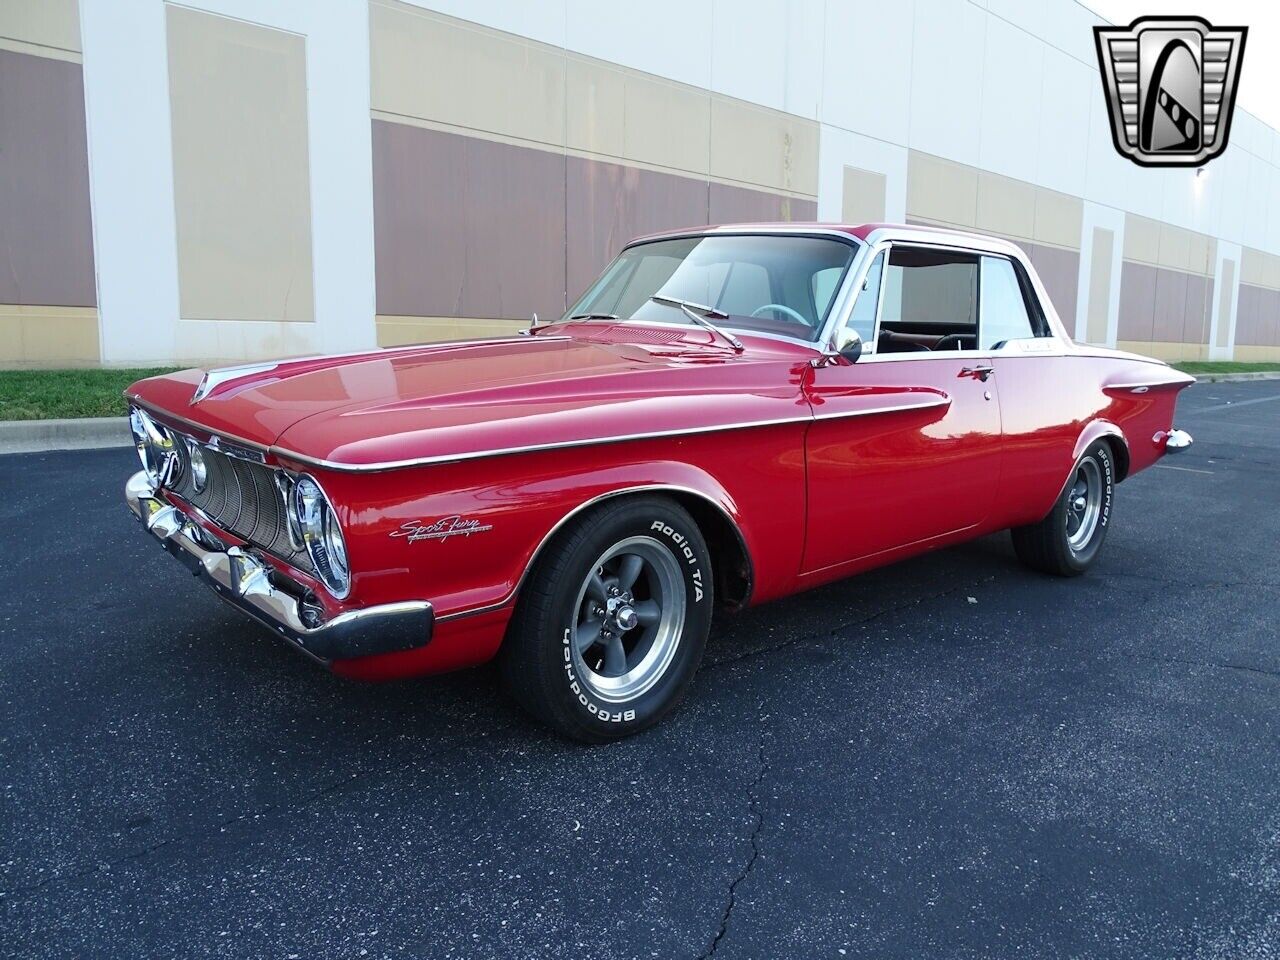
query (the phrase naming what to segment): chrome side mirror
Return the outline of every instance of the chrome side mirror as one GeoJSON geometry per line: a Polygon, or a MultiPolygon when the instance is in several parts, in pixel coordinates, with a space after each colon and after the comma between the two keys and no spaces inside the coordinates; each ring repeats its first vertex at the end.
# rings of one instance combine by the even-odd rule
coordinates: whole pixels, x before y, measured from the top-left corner
{"type": "Polygon", "coordinates": [[[839,334],[836,346],[836,352],[846,363],[853,364],[858,360],[863,351],[863,341],[856,330],[846,329],[839,334]]]}

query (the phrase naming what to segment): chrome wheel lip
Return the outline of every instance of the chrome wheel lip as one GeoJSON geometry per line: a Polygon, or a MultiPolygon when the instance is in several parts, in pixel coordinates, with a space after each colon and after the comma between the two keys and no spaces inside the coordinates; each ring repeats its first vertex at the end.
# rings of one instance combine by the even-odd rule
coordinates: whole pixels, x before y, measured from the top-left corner
{"type": "Polygon", "coordinates": [[[1078,553],[1089,545],[1095,534],[1101,517],[1104,488],[1102,470],[1095,458],[1089,457],[1080,462],[1073,477],[1067,503],[1066,529],[1068,546],[1074,553],[1078,553]]]}
{"type": "MultiPolygon", "coordinates": [[[[687,592],[683,572],[678,561],[662,542],[647,536],[633,536],[620,541],[609,548],[592,564],[577,593],[570,620],[571,640],[569,645],[574,668],[582,684],[600,700],[616,704],[632,701],[647,692],[667,673],[681,640],[687,608],[687,592]],[[613,677],[599,672],[587,663],[582,653],[595,647],[594,643],[581,650],[577,641],[577,628],[592,620],[591,588],[599,570],[618,558],[637,555],[644,563],[639,576],[647,579],[646,585],[660,609],[657,622],[649,625],[638,624],[634,629],[645,631],[634,640],[631,654],[626,657],[626,671],[613,677]]],[[[616,616],[626,619],[626,613],[635,611],[629,602],[615,605],[616,616]]]]}

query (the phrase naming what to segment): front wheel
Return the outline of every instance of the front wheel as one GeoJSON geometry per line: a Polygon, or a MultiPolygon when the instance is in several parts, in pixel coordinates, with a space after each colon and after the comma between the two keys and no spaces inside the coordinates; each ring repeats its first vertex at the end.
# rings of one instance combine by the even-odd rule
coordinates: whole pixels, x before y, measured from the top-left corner
{"type": "Polygon", "coordinates": [[[549,544],[524,587],[498,662],[506,688],[529,712],[565,736],[600,743],[630,735],[656,722],[676,704],[700,663],[709,630],[713,603],[711,559],[701,532],[687,512],[669,499],[645,496],[606,503],[589,512],[549,544]]]}
{"type": "Polygon", "coordinates": [[[1048,516],[1038,523],[1011,530],[1013,545],[1020,561],[1033,569],[1061,576],[1075,576],[1081,574],[1095,561],[1105,538],[1110,519],[1114,493],[1114,461],[1110,447],[1104,440],[1090,445],[1079,460],[1058,500],[1048,516]]]}

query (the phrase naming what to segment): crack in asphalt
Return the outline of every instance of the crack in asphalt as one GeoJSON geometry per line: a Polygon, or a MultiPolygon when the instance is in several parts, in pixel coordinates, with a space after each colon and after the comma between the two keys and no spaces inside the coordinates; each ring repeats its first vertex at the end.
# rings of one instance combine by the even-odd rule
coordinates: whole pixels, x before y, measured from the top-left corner
{"type": "Polygon", "coordinates": [[[736,653],[708,661],[702,669],[708,670],[732,664],[756,656],[818,640],[835,638],[845,632],[865,625],[879,619],[994,581],[998,575],[991,574],[976,581],[957,585],[937,593],[920,596],[902,603],[882,608],[862,617],[842,622],[826,630],[782,641],[774,644],[742,650],[736,653]]]}
{"type": "MultiPolygon", "coordinates": [[[[164,848],[175,847],[202,837],[219,834],[240,823],[255,820],[274,813],[294,813],[330,796],[340,793],[343,789],[360,781],[360,786],[368,786],[371,779],[390,768],[389,764],[358,771],[317,789],[293,803],[268,804],[177,836],[170,836],[129,852],[67,872],[53,874],[35,883],[0,890],[0,906],[16,902],[33,894],[77,881],[98,873],[106,873],[116,866],[143,858],[164,848]]],[[[469,745],[465,743],[454,743],[426,755],[424,759],[433,759],[469,745]]]]}
{"type": "Polygon", "coordinates": [[[1275,679],[1280,679],[1280,670],[1272,670],[1240,664],[1227,663],[1211,661],[1199,661],[1176,657],[1158,656],[1143,654],[1133,654],[1131,659],[1142,660],[1157,663],[1184,665],[1236,671],[1251,673],[1275,679]]]}
{"type": "Polygon", "coordinates": [[[725,904],[717,931],[707,948],[698,956],[697,960],[706,960],[715,955],[722,940],[726,935],[737,901],[737,891],[740,884],[752,873],[760,855],[760,839],[764,826],[764,813],[760,790],[769,770],[765,752],[765,736],[762,731],[758,745],[758,773],[748,789],[748,808],[755,817],[749,837],[750,853],[745,864],[730,883],[725,904]]]}
{"type": "Polygon", "coordinates": [[[1172,586],[1197,589],[1248,588],[1280,589],[1280,584],[1267,581],[1197,581],[1163,577],[1127,571],[1109,570],[1106,574],[1106,578],[1137,579],[1172,586]]]}

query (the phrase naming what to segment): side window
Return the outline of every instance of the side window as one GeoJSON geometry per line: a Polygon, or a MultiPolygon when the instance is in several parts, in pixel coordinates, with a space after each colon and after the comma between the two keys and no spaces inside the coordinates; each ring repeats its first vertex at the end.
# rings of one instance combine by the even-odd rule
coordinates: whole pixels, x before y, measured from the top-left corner
{"type": "Polygon", "coordinates": [[[916,352],[973,349],[977,348],[977,328],[978,256],[964,252],[895,245],[891,249],[885,272],[877,350],[884,353],[916,352]]]}
{"type": "Polygon", "coordinates": [[[1021,285],[1012,263],[1005,258],[983,256],[981,267],[980,341],[982,349],[996,349],[1006,341],[1036,337],[1036,331],[1028,312],[1021,285]]]}
{"type": "Polygon", "coordinates": [[[858,292],[852,313],[846,327],[856,331],[869,350],[873,349],[877,307],[886,253],[880,252],[870,267],[861,288],[858,292]]]}

